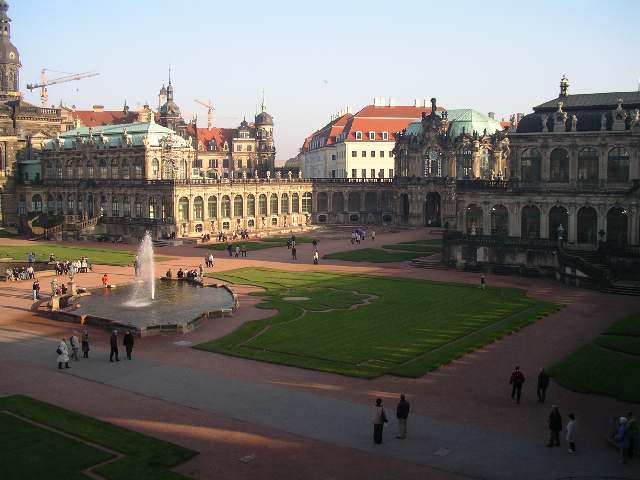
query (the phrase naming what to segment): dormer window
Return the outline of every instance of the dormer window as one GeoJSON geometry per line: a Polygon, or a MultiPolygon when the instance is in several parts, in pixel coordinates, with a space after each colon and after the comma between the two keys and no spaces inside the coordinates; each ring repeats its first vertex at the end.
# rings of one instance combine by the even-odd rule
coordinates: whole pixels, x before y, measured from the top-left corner
{"type": "Polygon", "coordinates": [[[388,140],[388,132],[384,131],[383,133],[382,131],[382,140],[384,140],[384,141],[388,140]]]}
{"type": "Polygon", "coordinates": [[[369,133],[369,140],[373,141],[374,139],[375,141],[375,132],[371,131],[369,133]]]}
{"type": "Polygon", "coordinates": [[[356,140],[362,140],[362,133],[361,131],[357,131],[356,130],[355,135],[356,140]]]}
{"type": "Polygon", "coordinates": [[[223,146],[223,150],[226,151],[228,151],[228,144],[226,141],[223,146]]]}

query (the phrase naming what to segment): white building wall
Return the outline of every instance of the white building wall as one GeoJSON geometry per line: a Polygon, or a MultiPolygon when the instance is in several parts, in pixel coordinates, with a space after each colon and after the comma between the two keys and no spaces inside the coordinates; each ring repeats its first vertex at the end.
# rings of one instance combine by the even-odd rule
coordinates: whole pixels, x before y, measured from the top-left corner
{"type": "Polygon", "coordinates": [[[347,178],[363,178],[363,170],[365,170],[365,178],[372,178],[371,173],[371,169],[375,170],[375,178],[380,178],[380,170],[383,170],[383,178],[388,178],[394,174],[394,159],[392,155],[392,151],[395,145],[393,141],[357,141],[353,142],[345,142],[346,148],[346,166],[347,178]],[[375,158],[370,154],[373,150],[375,153],[375,158]],[[384,152],[384,157],[381,156],[380,152],[384,152]],[[363,157],[363,151],[367,153],[363,157]],[[356,156],[353,156],[353,152],[356,152],[356,156]],[[353,175],[355,169],[355,177],[353,175]]]}

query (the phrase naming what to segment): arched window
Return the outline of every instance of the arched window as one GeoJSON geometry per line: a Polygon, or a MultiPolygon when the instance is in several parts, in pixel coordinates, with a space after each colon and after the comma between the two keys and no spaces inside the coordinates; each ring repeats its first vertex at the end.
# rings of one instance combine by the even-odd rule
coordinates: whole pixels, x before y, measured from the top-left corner
{"type": "Polygon", "coordinates": [[[289,197],[287,193],[283,193],[281,196],[281,212],[284,216],[285,215],[289,213],[289,197]]]}
{"type": "Polygon", "coordinates": [[[47,213],[50,215],[54,215],[56,211],[55,202],[54,198],[50,193],[47,197],[47,213]]]}
{"type": "Polygon", "coordinates": [[[259,215],[263,215],[263,216],[267,214],[267,199],[265,194],[260,194],[259,196],[258,211],[259,215]]]}
{"type": "MultiPolygon", "coordinates": [[[[56,198],[56,213],[59,214],[63,214],[63,198],[61,194],[58,194],[56,198]]],[[[106,202],[106,197],[105,199],[105,204],[106,202]]]]}
{"type": "Polygon", "coordinates": [[[607,174],[607,181],[612,183],[623,182],[627,182],[629,179],[629,155],[625,148],[621,147],[615,147],[610,150],[608,155],[607,174]]]}
{"type": "Polygon", "coordinates": [[[18,213],[21,217],[22,216],[26,215],[26,199],[24,194],[19,195],[18,208],[18,213]]]}
{"type": "Polygon", "coordinates": [[[32,206],[32,211],[37,213],[41,213],[42,211],[42,199],[41,195],[37,194],[32,196],[31,200],[32,206]]]}
{"type": "Polygon", "coordinates": [[[223,218],[229,218],[231,215],[231,204],[230,197],[226,195],[224,195],[221,200],[221,213],[223,218]]]}
{"type": "Polygon", "coordinates": [[[585,182],[597,182],[599,177],[599,154],[595,147],[585,147],[580,150],[578,154],[578,180],[585,182]]]}
{"type": "Polygon", "coordinates": [[[128,217],[132,216],[131,215],[131,197],[128,195],[124,195],[123,200],[123,216],[128,217]]]}
{"type": "Polygon", "coordinates": [[[365,210],[370,213],[375,213],[378,211],[377,200],[377,194],[374,192],[366,192],[365,195],[365,210]]]}
{"type": "Polygon", "coordinates": [[[255,217],[256,213],[256,206],[255,197],[252,193],[247,196],[247,216],[251,217],[255,217]]]}
{"type": "Polygon", "coordinates": [[[270,199],[270,213],[273,214],[278,214],[278,198],[277,194],[273,193],[272,192],[270,199]]]}
{"type": "Polygon", "coordinates": [[[119,164],[118,160],[114,158],[114,159],[111,160],[111,165],[110,163],[111,169],[111,178],[114,179],[118,179],[119,177],[119,164]]]}
{"type": "MultiPolygon", "coordinates": [[[[141,196],[137,195],[135,197],[134,209],[135,217],[140,218],[144,217],[143,216],[143,205],[141,196]]],[[[188,200],[187,201],[187,205],[186,218],[188,221],[189,217],[188,204],[188,200]]]]}
{"type": "MultiPolygon", "coordinates": [[[[157,211],[156,200],[154,196],[150,196],[148,200],[148,218],[152,219],[156,219],[157,211]]],[[[194,209],[195,207],[195,201],[194,203],[194,209]]]]}
{"type": "Polygon", "coordinates": [[[45,170],[47,179],[48,178],[53,178],[54,174],[53,170],[53,162],[54,161],[50,160],[46,162],[45,161],[45,166],[46,170],[45,170]]]}
{"type": "Polygon", "coordinates": [[[133,160],[134,170],[134,178],[138,179],[142,178],[142,159],[138,158],[137,158],[133,160]]]}
{"type": "Polygon", "coordinates": [[[577,216],[577,242],[580,244],[597,244],[597,211],[592,207],[586,206],[579,209],[577,216]]]}
{"type": "Polygon", "coordinates": [[[555,206],[550,209],[549,214],[549,238],[553,240],[557,240],[559,236],[559,229],[562,225],[563,235],[564,240],[568,239],[569,217],[567,209],[561,206],[555,206]]]}
{"type": "Polygon", "coordinates": [[[565,183],[569,181],[569,156],[567,151],[562,148],[556,148],[551,152],[550,159],[550,181],[552,182],[565,183]]]}
{"type": "Polygon", "coordinates": [[[442,152],[437,149],[430,149],[426,154],[424,162],[424,177],[442,177],[442,152]]]}
{"type": "Polygon", "coordinates": [[[243,217],[243,199],[241,195],[236,195],[234,198],[234,217],[239,217],[237,218],[243,217]]]}
{"type": "Polygon", "coordinates": [[[472,204],[467,207],[466,212],[466,233],[473,235],[483,235],[483,211],[481,207],[476,204],[472,204]]]}
{"type": "Polygon", "coordinates": [[[102,160],[101,158],[99,162],[100,178],[105,179],[106,179],[108,175],[107,168],[107,163],[105,159],[103,158],[102,160]]]}
{"type": "Polygon", "coordinates": [[[492,179],[494,171],[493,156],[491,151],[487,148],[483,148],[481,153],[480,162],[480,178],[485,179],[492,179]]]}
{"type": "Polygon", "coordinates": [[[56,175],[58,179],[62,179],[63,177],[63,172],[62,163],[59,159],[56,163],[56,175]]]}
{"type": "Polygon", "coordinates": [[[82,214],[83,212],[84,205],[83,204],[83,196],[82,194],[78,194],[77,197],[77,209],[79,214],[82,214]]]}
{"type": "Polygon", "coordinates": [[[311,213],[312,209],[312,194],[309,192],[305,192],[302,197],[302,213],[311,213]]]}
{"type": "Polygon", "coordinates": [[[68,193],[66,203],[67,201],[67,214],[71,215],[74,214],[75,208],[75,204],[74,195],[68,193]]]}
{"type": "Polygon", "coordinates": [[[204,204],[202,196],[198,196],[194,198],[193,202],[194,216],[194,220],[199,221],[203,220],[204,212],[204,204]]]}
{"type": "Polygon", "coordinates": [[[216,219],[217,217],[217,197],[215,196],[210,196],[208,199],[208,215],[210,219],[216,219]]]}
{"type": "Polygon", "coordinates": [[[88,158],[86,165],[87,178],[93,178],[94,176],[94,165],[93,160],[89,159],[88,158]]]}
{"type": "Polygon", "coordinates": [[[468,148],[463,148],[463,149],[456,151],[456,161],[457,179],[469,179],[474,178],[473,166],[472,157],[472,151],[468,148]]]}
{"type": "Polygon", "coordinates": [[[393,210],[393,193],[389,191],[386,191],[382,193],[382,207],[383,211],[389,212],[393,210]]]}
{"type": "Polygon", "coordinates": [[[318,193],[318,200],[317,198],[318,206],[318,211],[321,212],[328,212],[328,196],[326,192],[322,192],[318,193]]]}
{"type": "Polygon", "coordinates": [[[300,209],[299,202],[299,194],[297,193],[293,193],[291,203],[292,203],[292,207],[291,209],[292,213],[299,213],[300,209]]]}
{"type": "Polygon", "coordinates": [[[521,157],[521,180],[525,182],[539,182],[541,178],[541,153],[536,147],[524,150],[521,157]]]}
{"type": "Polygon", "coordinates": [[[121,163],[120,170],[120,174],[121,178],[125,179],[129,179],[130,177],[130,170],[129,161],[127,158],[123,158],[121,163]]]}
{"type": "Polygon", "coordinates": [[[67,160],[66,163],[66,177],[69,178],[73,178],[73,161],[71,160],[67,160]]]}
{"type": "Polygon", "coordinates": [[[627,244],[628,220],[628,213],[626,209],[621,207],[612,207],[607,214],[607,224],[606,239],[607,243],[622,246],[627,244]]]}
{"type": "Polygon", "coordinates": [[[151,167],[152,179],[160,179],[160,173],[159,162],[157,158],[153,158],[152,160],[151,167]]]}
{"type": "Polygon", "coordinates": [[[521,238],[540,238],[540,210],[535,206],[526,206],[522,208],[521,231],[521,238]]]}
{"type": "Polygon", "coordinates": [[[342,192],[333,192],[332,197],[332,211],[335,213],[341,213],[345,211],[344,206],[344,196],[342,192]]]}
{"type": "Polygon", "coordinates": [[[356,212],[360,211],[360,193],[358,192],[350,192],[348,196],[348,211],[351,212],[356,212]]]}
{"type": "Polygon", "coordinates": [[[509,232],[509,223],[508,209],[503,205],[499,204],[492,207],[491,212],[491,234],[495,236],[507,236],[509,232]]]}
{"type": "Polygon", "coordinates": [[[182,221],[188,221],[189,219],[189,202],[188,198],[184,197],[183,197],[179,199],[178,211],[179,215],[179,220],[182,221]]]}

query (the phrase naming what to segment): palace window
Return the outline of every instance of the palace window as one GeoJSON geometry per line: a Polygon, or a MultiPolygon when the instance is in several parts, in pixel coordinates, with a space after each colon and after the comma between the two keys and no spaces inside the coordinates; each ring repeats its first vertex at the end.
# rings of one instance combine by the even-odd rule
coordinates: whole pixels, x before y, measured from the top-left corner
{"type": "Polygon", "coordinates": [[[131,199],[129,195],[125,195],[123,198],[123,216],[128,217],[132,216],[131,215],[131,199]]]}
{"type": "Polygon", "coordinates": [[[252,193],[247,196],[247,216],[252,217],[254,217],[256,213],[256,210],[255,197],[252,193]]]}
{"type": "Polygon", "coordinates": [[[351,152],[351,156],[353,157],[357,157],[357,150],[356,152],[355,150],[351,152]]]}
{"type": "Polygon", "coordinates": [[[493,172],[492,157],[491,152],[488,148],[484,148],[481,153],[480,166],[480,177],[483,179],[491,179],[493,172]]]}
{"type": "Polygon", "coordinates": [[[112,198],[111,212],[111,216],[116,217],[120,216],[119,211],[119,203],[117,197],[114,195],[112,198]]]}
{"type": "Polygon", "coordinates": [[[277,194],[273,193],[272,192],[270,199],[270,211],[271,215],[278,214],[278,198],[277,194]]]}
{"type": "Polygon", "coordinates": [[[380,151],[379,154],[380,158],[384,158],[385,156],[385,151],[380,151]]]}
{"type": "Polygon", "coordinates": [[[389,169],[389,178],[393,178],[394,174],[394,170],[393,169],[389,169]]]}
{"type": "Polygon", "coordinates": [[[148,218],[153,219],[157,218],[156,217],[156,201],[154,196],[150,196],[148,202],[148,207],[149,213],[148,218]]]}
{"type": "Polygon", "coordinates": [[[541,179],[541,152],[536,148],[531,148],[526,150],[522,153],[521,162],[521,179],[526,182],[539,182],[541,179]]]}
{"type": "Polygon", "coordinates": [[[194,198],[193,202],[194,216],[194,220],[199,221],[203,220],[204,210],[204,205],[203,200],[201,196],[198,196],[194,198]]]}
{"type": "Polygon", "coordinates": [[[151,166],[152,166],[152,179],[160,179],[160,175],[159,162],[157,158],[153,158],[151,166]]]}
{"type": "Polygon", "coordinates": [[[209,159],[209,168],[217,168],[218,166],[218,164],[217,159],[209,159]]]}
{"type": "Polygon", "coordinates": [[[373,150],[371,151],[370,152],[370,156],[371,158],[375,158],[376,154],[377,153],[373,150]]]}
{"type": "Polygon", "coordinates": [[[362,140],[362,133],[361,131],[357,131],[356,130],[355,135],[356,140],[362,140]]]}
{"type": "Polygon", "coordinates": [[[105,159],[104,158],[99,161],[100,171],[100,178],[106,179],[107,177],[108,172],[107,171],[107,164],[105,159]]]}
{"type": "Polygon", "coordinates": [[[252,145],[247,145],[246,150],[247,152],[251,152],[252,150],[252,145]]]}
{"type": "Polygon", "coordinates": [[[371,169],[371,178],[375,178],[375,169],[371,169]]]}
{"type": "Polygon", "coordinates": [[[578,180],[585,182],[597,182],[599,175],[599,154],[595,147],[586,147],[581,149],[578,155],[578,180]]]}
{"type": "Polygon", "coordinates": [[[433,149],[428,151],[424,161],[424,177],[438,177],[442,176],[442,156],[440,150],[433,149]]]}
{"type": "Polygon", "coordinates": [[[118,179],[119,177],[119,163],[117,159],[112,159],[111,162],[111,178],[114,179],[118,179]]]}
{"type": "Polygon", "coordinates": [[[384,140],[384,141],[388,140],[388,132],[384,131],[383,133],[382,131],[382,140],[384,140]]]}
{"type": "Polygon", "coordinates": [[[208,199],[208,213],[209,219],[213,219],[212,220],[217,218],[217,197],[215,196],[210,196],[208,199]]]}
{"type": "Polygon", "coordinates": [[[373,141],[374,139],[375,141],[375,132],[371,131],[369,133],[369,140],[373,141]]]}
{"type": "Polygon", "coordinates": [[[366,158],[367,157],[367,153],[366,151],[362,151],[361,154],[362,158],[366,158]]]}
{"type": "Polygon", "coordinates": [[[67,178],[73,178],[73,161],[71,160],[67,160],[66,165],[66,174],[67,178]]]}
{"type": "Polygon", "coordinates": [[[629,179],[629,155],[625,148],[621,147],[615,147],[609,151],[607,169],[607,182],[627,182],[629,179]]]}
{"type": "Polygon", "coordinates": [[[456,159],[457,179],[469,179],[474,177],[473,172],[472,151],[468,149],[463,149],[456,152],[456,159]]]}
{"type": "Polygon", "coordinates": [[[125,158],[124,158],[121,163],[121,177],[124,179],[129,179],[130,177],[129,160],[125,158]]]}
{"type": "Polygon", "coordinates": [[[569,156],[567,151],[562,148],[556,148],[551,152],[550,159],[550,182],[560,182],[565,183],[569,181],[569,156]]]}
{"type": "Polygon", "coordinates": [[[312,194],[309,192],[305,192],[302,197],[302,213],[310,213],[312,208],[312,194]]]}
{"type": "Polygon", "coordinates": [[[93,178],[94,174],[94,170],[93,161],[91,160],[87,160],[87,166],[86,164],[87,174],[87,178],[93,178]]]}
{"type": "Polygon", "coordinates": [[[138,179],[142,178],[142,161],[139,157],[134,160],[134,178],[138,179]]]}
{"type": "Polygon", "coordinates": [[[352,169],[351,172],[351,178],[357,178],[357,169],[352,169]]]}
{"type": "Polygon", "coordinates": [[[221,213],[223,218],[229,218],[231,215],[231,204],[230,197],[226,195],[222,197],[221,204],[221,213]]]}
{"type": "Polygon", "coordinates": [[[362,169],[361,172],[361,176],[362,178],[366,178],[367,177],[367,173],[366,169],[362,169]]]}

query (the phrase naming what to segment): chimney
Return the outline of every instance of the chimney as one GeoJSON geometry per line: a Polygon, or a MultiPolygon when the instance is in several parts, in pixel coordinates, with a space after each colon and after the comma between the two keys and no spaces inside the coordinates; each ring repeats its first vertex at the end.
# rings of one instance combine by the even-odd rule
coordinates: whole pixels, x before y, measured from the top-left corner
{"type": "Polygon", "coordinates": [[[104,106],[102,105],[93,105],[92,108],[93,112],[103,112],[104,110],[104,106]]]}
{"type": "Polygon", "coordinates": [[[492,119],[495,119],[495,112],[488,112],[488,117],[492,119]]]}
{"type": "Polygon", "coordinates": [[[394,98],[389,98],[387,102],[387,106],[391,107],[395,107],[396,106],[396,102],[394,98]]]}
{"type": "Polygon", "coordinates": [[[422,102],[421,101],[420,99],[416,98],[414,100],[414,107],[420,107],[422,102]]]}

